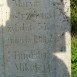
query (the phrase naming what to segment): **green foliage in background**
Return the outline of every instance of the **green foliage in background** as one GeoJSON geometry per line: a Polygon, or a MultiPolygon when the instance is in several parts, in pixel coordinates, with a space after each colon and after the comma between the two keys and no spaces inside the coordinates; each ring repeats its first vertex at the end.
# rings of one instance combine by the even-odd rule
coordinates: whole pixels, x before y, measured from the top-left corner
{"type": "Polygon", "coordinates": [[[71,60],[72,64],[71,69],[72,67],[72,76],[70,77],[77,77],[77,0],[71,0],[71,19],[72,33],[72,56],[71,60]]]}
{"type": "Polygon", "coordinates": [[[77,0],[71,0],[71,19],[72,31],[72,35],[75,36],[77,35],[77,0]]]}
{"type": "Polygon", "coordinates": [[[71,69],[72,67],[72,77],[77,77],[77,38],[74,38],[73,36],[72,41],[72,59],[71,60],[72,64],[71,69]]]}

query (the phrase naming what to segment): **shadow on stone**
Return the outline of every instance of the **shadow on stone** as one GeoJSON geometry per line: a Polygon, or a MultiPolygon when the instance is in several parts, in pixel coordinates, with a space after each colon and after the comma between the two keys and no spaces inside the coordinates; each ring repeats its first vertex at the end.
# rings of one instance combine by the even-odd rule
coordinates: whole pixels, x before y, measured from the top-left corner
{"type": "MultiPolygon", "coordinates": [[[[1,46],[0,48],[3,50],[4,64],[4,71],[5,76],[2,77],[70,77],[70,75],[67,67],[65,63],[60,59],[56,56],[53,54],[58,53],[64,53],[69,52],[67,48],[66,42],[68,42],[66,39],[66,33],[69,33],[70,35],[70,18],[67,16],[66,16],[69,11],[69,6],[67,7],[64,6],[68,3],[67,2],[63,3],[63,0],[25,0],[6,0],[8,5],[9,6],[5,7],[6,5],[3,8],[3,15],[4,15],[2,20],[3,24],[0,30],[1,34],[1,37],[3,46],[1,46]],[[64,12],[64,7],[68,9],[65,11],[64,12]],[[7,7],[11,8],[10,9],[10,11],[9,11],[7,7]],[[1,47],[2,47],[4,48],[2,49],[1,47]]],[[[63,57],[68,59],[67,57],[63,57]]],[[[70,37],[68,36],[67,36],[68,38],[70,37]]],[[[5,4],[7,3],[3,3],[5,4]]],[[[2,52],[1,50],[0,52],[2,52]]]]}

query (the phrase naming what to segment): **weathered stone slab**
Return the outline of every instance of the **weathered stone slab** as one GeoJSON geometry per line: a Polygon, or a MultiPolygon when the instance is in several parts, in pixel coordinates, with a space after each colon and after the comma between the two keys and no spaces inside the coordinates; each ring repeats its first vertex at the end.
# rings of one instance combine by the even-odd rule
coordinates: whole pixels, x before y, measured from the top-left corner
{"type": "Polygon", "coordinates": [[[1,1],[0,2],[0,37],[0,76],[3,77],[70,77],[70,1],[68,0],[28,0],[3,0],[1,1]]]}

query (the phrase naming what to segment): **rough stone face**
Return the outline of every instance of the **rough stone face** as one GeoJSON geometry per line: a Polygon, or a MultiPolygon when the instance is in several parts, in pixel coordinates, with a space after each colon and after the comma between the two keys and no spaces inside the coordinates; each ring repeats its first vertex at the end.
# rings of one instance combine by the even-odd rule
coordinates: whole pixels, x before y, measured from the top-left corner
{"type": "Polygon", "coordinates": [[[0,77],[70,77],[70,63],[70,41],[71,41],[70,34],[70,0],[0,0],[0,77]]]}

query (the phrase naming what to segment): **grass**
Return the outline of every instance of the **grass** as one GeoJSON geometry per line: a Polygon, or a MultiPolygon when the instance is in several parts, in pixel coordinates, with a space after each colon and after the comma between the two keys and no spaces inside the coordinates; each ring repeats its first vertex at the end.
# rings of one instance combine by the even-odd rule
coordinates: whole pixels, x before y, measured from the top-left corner
{"type": "Polygon", "coordinates": [[[71,69],[72,69],[71,74],[72,76],[70,77],[77,77],[77,38],[76,37],[72,37],[72,49],[71,47],[72,51],[71,58],[72,56],[71,61],[72,62],[71,69]]]}
{"type": "Polygon", "coordinates": [[[72,41],[72,46],[71,51],[72,49],[71,54],[71,70],[72,68],[71,73],[71,77],[77,77],[77,0],[70,0],[71,2],[71,21],[72,31],[71,29],[72,34],[72,38],[71,43],[72,41]]]}

